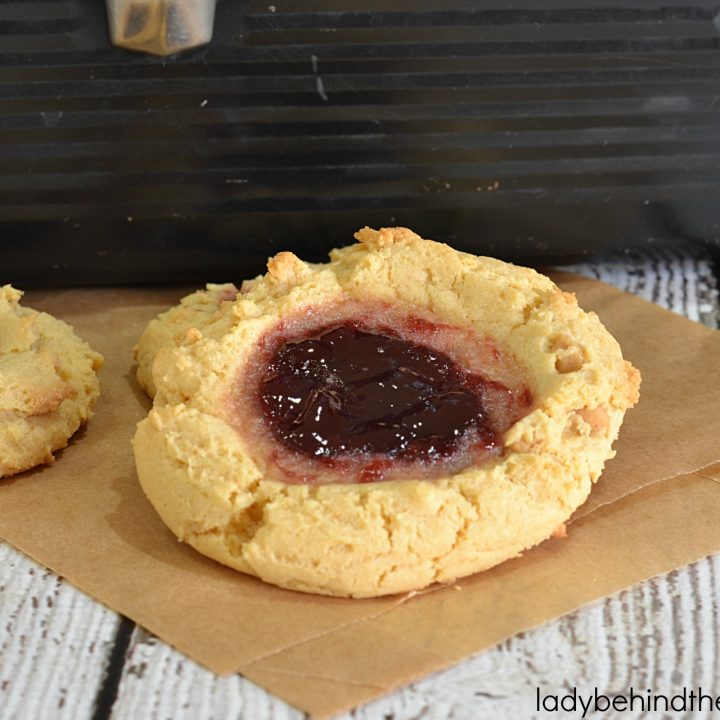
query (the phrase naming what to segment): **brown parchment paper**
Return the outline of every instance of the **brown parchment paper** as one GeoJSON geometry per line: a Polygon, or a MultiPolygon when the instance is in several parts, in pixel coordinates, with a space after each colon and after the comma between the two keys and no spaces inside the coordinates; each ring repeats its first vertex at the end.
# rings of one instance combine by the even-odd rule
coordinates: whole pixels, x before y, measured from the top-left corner
{"type": "Polygon", "coordinates": [[[147,503],[137,483],[130,445],[135,425],[151,406],[135,382],[130,350],[147,321],[185,293],[185,289],[144,290],[126,289],[71,290],[27,293],[24,303],[68,320],[106,359],[97,414],[53,465],[0,481],[0,536],[97,599],[145,627],[198,662],[219,673],[239,672],[316,718],[328,716],[363,703],[516,634],[646,578],[686,564],[720,548],[720,334],[603,284],[559,273],[556,277],[564,289],[576,292],[583,308],[595,310],[621,343],[625,355],[642,370],[641,403],[627,415],[616,453],[587,503],[573,517],[566,540],[550,540],[517,559],[452,585],[409,595],[361,601],[318,597],[281,590],[216,564],[176,541],[147,503]]]}

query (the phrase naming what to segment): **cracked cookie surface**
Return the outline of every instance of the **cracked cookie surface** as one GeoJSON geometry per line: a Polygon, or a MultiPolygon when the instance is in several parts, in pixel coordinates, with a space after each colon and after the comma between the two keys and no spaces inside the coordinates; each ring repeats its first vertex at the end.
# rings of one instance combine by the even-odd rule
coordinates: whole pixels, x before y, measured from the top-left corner
{"type": "MultiPolygon", "coordinates": [[[[581,311],[572,295],[561,292],[549,279],[529,269],[455,251],[399,227],[357,232],[358,244],[333,251],[329,264],[311,265],[286,252],[270,259],[267,273],[205,322],[158,351],[152,366],[157,395],[150,416],[139,424],[134,443],[139,478],[146,494],[172,532],[199,551],[227,565],[286,588],[338,596],[368,597],[412,590],[478,572],[514,556],[552,535],[586,498],[609,456],[625,412],[638,400],[639,373],[623,358],[619,347],[594,314],[581,311]],[[478,463],[463,464],[440,476],[411,472],[371,482],[313,482],[312,472],[291,483],[282,467],[291,464],[263,427],[249,380],[262,362],[262,347],[274,336],[298,337],[313,329],[342,321],[361,307],[391,309],[390,315],[418,318],[422,323],[450,328],[479,340],[467,351],[467,344],[450,342],[452,359],[472,373],[478,363],[511,387],[527,386],[534,400],[525,413],[502,432],[500,452],[478,463]]],[[[426,333],[429,345],[440,340],[426,333]]]]}
{"type": "Polygon", "coordinates": [[[38,312],[20,305],[21,292],[7,285],[0,288],[0,428],[0,477],[11,475],[38,465],[53,462],[53,452],[66,446],[69,439],[92,415],[95,402],[99,394],[97,373],[104,360],[78,337],[70,326],[46,313],[38,312]]]}

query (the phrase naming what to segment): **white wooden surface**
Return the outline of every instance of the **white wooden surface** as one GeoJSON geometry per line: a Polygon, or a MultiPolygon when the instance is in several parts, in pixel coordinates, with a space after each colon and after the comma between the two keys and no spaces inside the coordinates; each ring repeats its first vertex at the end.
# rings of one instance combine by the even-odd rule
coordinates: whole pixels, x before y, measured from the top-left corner
{"type": "MultiPolygon", "coordinates": [[[[580,717],[580,713],[536,713],[536,688],[542,695],[597,690],[606,695],[654,690],[668,694],[699,687],[720,696],[720,556],[715,556],[642,584],[520,636],[344,716],[370,720],[580,717]]],[[[114,720],[193,720],[214,718],[301,720],[303,714],[239,676],[218,678],[163,643],[97,603],[7,545],[0,543],[0,720],[42,718],[77,720],[110,717],[114,720]]],[[[575,266],[576,270],[614,284],[715,328],[720,317],[715,269],[710,260],[660,250],[651,255],[627,254],[613,261],[575,266]]],[[[648,717],[641,712],[625,712],[615,717],[648,717]]],[[[691,717],[707,717],[710,713],[695,713],[691,717]]],[[[691,716],[673,712],[672,717],[691,716]]]]}

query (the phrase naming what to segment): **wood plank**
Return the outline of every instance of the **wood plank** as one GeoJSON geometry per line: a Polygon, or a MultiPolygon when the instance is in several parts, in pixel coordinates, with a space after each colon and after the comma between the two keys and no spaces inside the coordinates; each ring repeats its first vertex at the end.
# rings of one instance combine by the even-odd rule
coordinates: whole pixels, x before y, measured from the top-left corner
{"type": "Polygon", "coordinates": [[[97,692],[103,677],[119,623],[117,614],[77,591],[52,573],[5,544],[0,544],[0,675],[0,718],[55,718],[72,720],[91,716],[97,692]]]}
{"type": "Polygon", "coordinates": [[[276,720],[300,720],[304,714],[238,675],[219,677],[185,657],[142,629],[138,627],[134,632],[118,695],[112,716],[113,720],[136,720],[140,718],[166,718],[195,720],[199,718],[272,718],[276,720]]]}

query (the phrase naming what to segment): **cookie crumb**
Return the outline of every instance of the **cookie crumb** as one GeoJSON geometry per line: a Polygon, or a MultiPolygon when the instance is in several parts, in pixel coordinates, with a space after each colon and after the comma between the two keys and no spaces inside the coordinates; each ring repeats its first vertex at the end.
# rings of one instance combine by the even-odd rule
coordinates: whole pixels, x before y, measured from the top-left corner
{"type": "Polygon", "coordinates": [[[382,228],[375,230],[366,226],[353,235],[361,243],[370,248],[377,248],[389,246],[395,244],[408,243],[421,240],[421,238],[409,229],[404,227],[382,228]]]}
{"type": "Polygon", "coordinates": [[[308,271],[306,264],[292,252],[287,251],[283,251],[270,258],[267,263],[268,273],[271,279],[278,283],[293,285],[299,284],[306,278],[308,271]]]}

